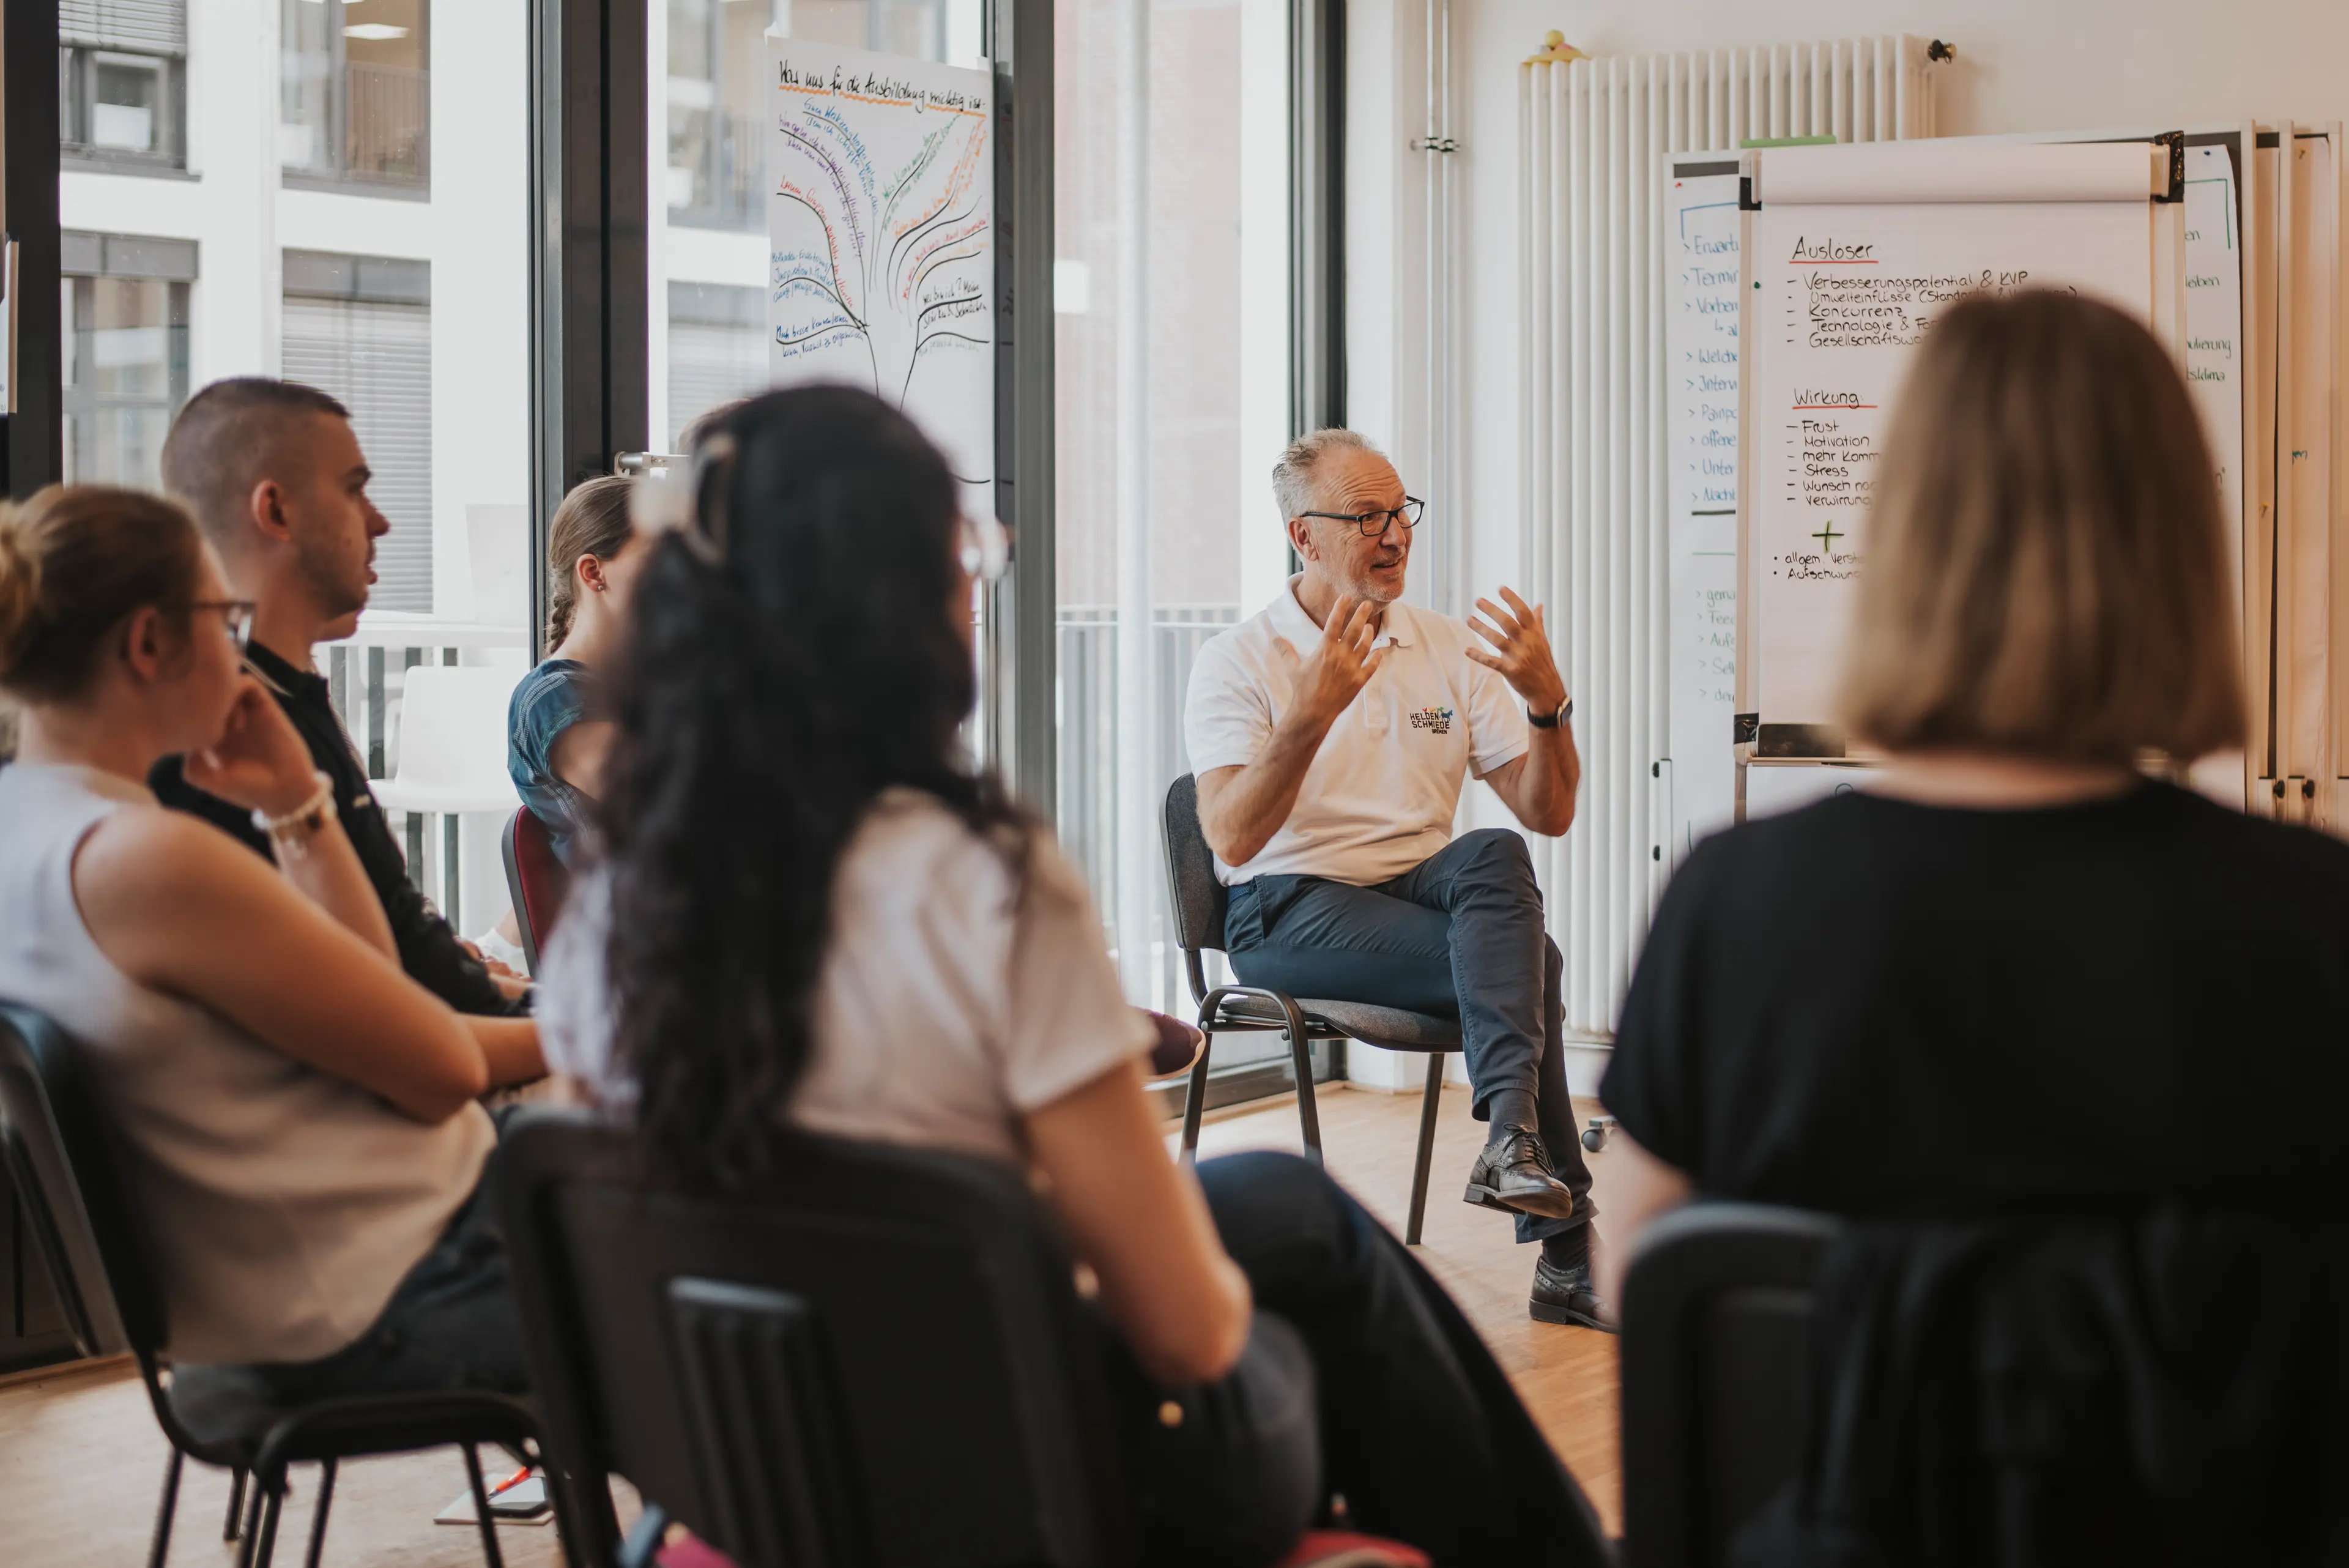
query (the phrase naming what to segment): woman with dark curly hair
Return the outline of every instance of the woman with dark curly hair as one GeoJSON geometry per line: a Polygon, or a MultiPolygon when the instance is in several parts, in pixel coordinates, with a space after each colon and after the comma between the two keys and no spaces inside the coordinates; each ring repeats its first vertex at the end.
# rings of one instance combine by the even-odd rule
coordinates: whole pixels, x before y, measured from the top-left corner
{"type": "Polygon", "coordinates": [[[974,1152],[1038,1171],[1115,1329],[1134,1452],[1138,1515],[1152,1560],[1196,1565],[1270,1562],[1340,1493],[1354,1525],[1414,1542],[1447,1564],[1495,1561],[1534,1548],[1546,1562],[1603,1560],[1588,1507],[1457,1309],[1397,1242],[1310,1163],[1257,1153],[1202,1162],[1195,1181],[1171,1160],[1141,1081],[1150,1027],[1123,999],[1079,874],[1042,829],[964,759],[957,735],[976,698],[969,603],[974,576],[1001,565],[1003,539],[992,521],[957,518],[956,484],[943,459],[902,415],[862,391],[810,387],[760,397],[714,423],[681,481],[677,522],[647,556],[614,691],[617,732],[605,776],[608,863],[582,884],[550,955],[539,1012],[553,1062],[636,1112],[651,1157],[671,1174],[722,1186],[758,1170],[781,1122],[833,1135],[974,1152]],[[1170,1397],[1192,1414],[1170,1432],[1155,1417],[1170,1397]],[[1184,1486],[1149,1484],[1179,1467],[1184,1486]]]}

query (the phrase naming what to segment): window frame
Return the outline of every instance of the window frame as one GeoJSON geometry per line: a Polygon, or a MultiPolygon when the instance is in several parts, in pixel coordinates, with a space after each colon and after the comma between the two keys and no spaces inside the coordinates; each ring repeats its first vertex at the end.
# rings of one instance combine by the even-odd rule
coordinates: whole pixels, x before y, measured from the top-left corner
{"type": "Polygon", "coordinates": [[[117,47],[70,43],[60,40],[57,48],[59,59],[59,110],[60,166],[116,174],[178,176],[186,172],[186,57],[117,47]],[[101,146],[91,140],[98,70],[109,60],[152,63],[159,79],[158,115],[162,126],[161,145],[152,151],[101,146]]]}
{"type": "MultiPolygon", "coordinates": [[[[347,35],[339,29],[329,31],[327,54],[328,129],[325,139],[334,161],[328,168],[279,168],[279,178],[283,188],[354,192],[377,198],[430,200],[433,127],[430,102],[432,48],[431,5],[419,4],[418,13],[420,48],[424,58],[425,106],[419,174],[413,178],[382,176],[352,170],[347,162],[351,110],[351,98],[347,35]]],[[[285,90],[281,75],[277,91],[285,90]]]]}
{"type": "Polygon", "coordinates": [[[179,382],[164,398],[167,413],[173,416],[193,389],[189,383],[188,335],[191,331],[190,292],[200,278],[201,254],[197,242],[164,237],[88,231],[61,233],[59,286],[60,347],[59,408],[62,475],[68,472],[64,464],[63,427],[67,420],[78,417],[95,420],[109,410],[154,406],[153,400],[103,399],[93,388],[68,386],[63,375],[64,346],[75,325],[65,301],[64,287],[83,279],[158,283],[182,291],[177,297],[181,321],[162,323],[164,331],[179,330],[179,382]]]}

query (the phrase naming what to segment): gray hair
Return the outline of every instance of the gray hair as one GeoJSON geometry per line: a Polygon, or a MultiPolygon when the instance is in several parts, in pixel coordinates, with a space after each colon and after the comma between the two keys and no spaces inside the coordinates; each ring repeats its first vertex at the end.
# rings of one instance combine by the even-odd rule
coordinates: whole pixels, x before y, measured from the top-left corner
{"type": "Polygon", "coordinates": [[[1362,434],[1350,429],[1334,427],[1314,431],[1296,438],[1285,450],[1272,470],[1272,488],[1284,521],[1314,509],[1313,473],[1320,460],[1333,450],[1349,449],[1377,453],[1379,449],[1362,434]]]}

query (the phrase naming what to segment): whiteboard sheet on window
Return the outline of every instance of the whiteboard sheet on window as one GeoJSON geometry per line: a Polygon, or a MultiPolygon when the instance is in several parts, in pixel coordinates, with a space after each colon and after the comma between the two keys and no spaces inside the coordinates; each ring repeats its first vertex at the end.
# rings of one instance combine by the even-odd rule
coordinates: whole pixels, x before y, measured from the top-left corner
{"type": "Polygon", "coordinates": [[[1668,520],[1670,659],[1671,862],[1676,867],[1700,838],[1733,823],[1735,802],[1733,728],[1736,637],[1736,529],[1740,289],[1740,180],[1733,157],[1722,153],[1707,160],[1680,160],[1665,180],[1665,230],[1667,433],[1671,475],[1668,520]],[[1724,168],[1730,171],[1683,175],[1682,168],[1724,168]]]}
{"type": "MultiPolygon", "coordinates": [[[[1755,215],[1747,275],[1754,283],[1746,367],[1752,419],[1748,426],[1749,584],[1756,628],[1751,691],[1763,725],[1834,725],[1852,606],[1867,554],[1867,515],[1894,400],[1914,350],[1942,310],[1968,294],[2055,286],[2102,298],[2150,322],[2153,284],[2148,153],[2137,145],[2134,199],[2082,200],[2098,190],[2075,145],[1974,149],[1979,165],[2013,168],[2015,187],[2049,199],[2008,202],[1981,199],[1995,190],[1995,174],[1963,184],[1955,201],[1816,200],[1830,189],[1806,180],[1801,202],[1777,199],[1794,182],[1775,178],[1775,154],[1764,153],[1762,211],[1755,215]]],[[[1877,153],[1854,193],[1893,194],[1899,188],[1892,158],[1906,143],[1880,148],[1797,150],[1816,153],[1877,153]]]]}
{"type": "MultiPolygon", "coordinates": [[[[775,386],[835,381],[870,389],[907,413],[938,446],[966,486],[991,486],[994,471],[994,160],[991,73],[798,40],[770,37],[768,158],[770,241],[769,365],[775,386]]],[[[965,504],[992,510],[991,494],[975,494],[965,504]]]]}

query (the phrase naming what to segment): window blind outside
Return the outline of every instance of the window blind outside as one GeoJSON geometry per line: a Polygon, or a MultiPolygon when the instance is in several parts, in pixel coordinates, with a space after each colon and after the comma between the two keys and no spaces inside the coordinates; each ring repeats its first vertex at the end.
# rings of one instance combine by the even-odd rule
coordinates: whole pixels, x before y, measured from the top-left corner
{"type": "Polygon", "coordinates": [[[668,287],[668,450],[677,451],[678,435],[694,418],[727,401],[765,391],[770,383],[762,290],[755,287],[670,281],[668,287]]]}
{"type": "Polygon", "coordinates": [[[294,296],[284,301],[283,364],[285,378],[319,388],[351,409],[353,426],[373,475],[368,493],[392,526],[378,545],[371,608],[429,614],[433,610],[433,538],[431,465],[429,306],[294,296]]]}
{"type": "Polygon", "coordinates": [[[58,14],[60,42],[66,45],[125,49],[179,57],[186,55],[186,0],[60,0],[58,14]]]}

